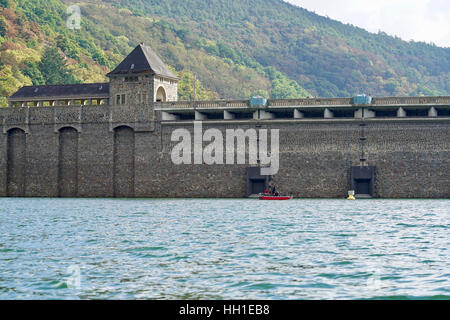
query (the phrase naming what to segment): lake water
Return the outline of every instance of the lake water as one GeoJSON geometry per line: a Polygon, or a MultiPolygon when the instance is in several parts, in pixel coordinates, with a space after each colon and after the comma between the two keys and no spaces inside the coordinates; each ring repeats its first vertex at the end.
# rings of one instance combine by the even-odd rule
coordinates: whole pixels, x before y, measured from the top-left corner
{"type": "Polygon", "coordinates": [[[0,202],[0,299],[275,299],[450,299],[450,200],[297,200],[276,202],[252,200],[144,200],[90,199],[24,199],[2,198],[0,202]]]}

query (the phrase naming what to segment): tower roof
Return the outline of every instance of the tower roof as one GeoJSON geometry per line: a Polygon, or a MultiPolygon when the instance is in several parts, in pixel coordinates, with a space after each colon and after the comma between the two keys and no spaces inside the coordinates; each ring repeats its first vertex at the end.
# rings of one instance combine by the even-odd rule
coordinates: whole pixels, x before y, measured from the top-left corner
{"type": "Polygon", "coordinates": [[[175,79],[178,79],[168,68],[155,52],[148,46],[141,43],[111,72],[106,75],[109,76],[116,75],[137,74],[147,72],[157,75],[163,76],[175,79]]]}

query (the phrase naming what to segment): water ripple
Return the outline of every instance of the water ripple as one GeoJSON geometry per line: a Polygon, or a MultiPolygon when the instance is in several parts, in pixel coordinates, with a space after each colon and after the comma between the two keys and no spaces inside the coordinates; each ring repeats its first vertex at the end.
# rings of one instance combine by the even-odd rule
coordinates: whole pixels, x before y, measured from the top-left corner
{"type": "Polygon", "coordinates": [[[276,203],[253,200],[181,200],[47,199],[10,199],[0,199],[0,299],[450,299],[449,218],[450,200],[298,200],[276,203]]]}

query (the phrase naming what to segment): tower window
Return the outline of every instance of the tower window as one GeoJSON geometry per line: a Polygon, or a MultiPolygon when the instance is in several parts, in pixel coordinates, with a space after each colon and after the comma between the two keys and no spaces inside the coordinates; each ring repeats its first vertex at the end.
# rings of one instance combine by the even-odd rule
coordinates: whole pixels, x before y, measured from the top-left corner
{"type": "Polygon", "coordinates": [[[119,105],[121,101],[121,97],[122,96],[118,95],[116,97],[116,105],[119,105]]]}
{"type": "Polygon", "coordinates": [[[125,82],[137,82],[139,81],[139,77],[135,76],[136,77],[127,77],[123,78],[125,79],[125,82]]]}
{"type": "Polygon", "coordinates": [[[121,99],[121,104],[125,104],[126,103],[125,94],[122,94],[121,99]]]}

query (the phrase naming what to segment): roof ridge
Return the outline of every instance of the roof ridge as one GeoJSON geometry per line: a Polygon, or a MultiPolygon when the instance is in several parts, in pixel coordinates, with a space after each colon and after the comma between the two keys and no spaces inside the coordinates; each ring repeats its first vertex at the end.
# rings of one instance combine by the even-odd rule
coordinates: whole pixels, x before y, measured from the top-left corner
{"type": "Polygon", "coordinates": [[[109,86],[109,82],[99,82],[97,83],[87,83],[69,84],[60,84],[42,85],[38,85],[24,86],[21,88],[26,88],[41,87],[45,87],[68,86],[79,85],[77,86],[86,85],[101,85],[108,84],[109,86]]]}
{"type": "Polygon", "coordinates": [[[109,96],[110,83],[82,83],[78,84],[47,85],[25,86],[21,88],[11,96],[10,95],[9,99],[29,99],[41,97],[69,97],[98,96],[109,96]]]}
{"type": "Polygon", "coordinates": [[[142,43],[138,46],[140,46],[143,53],[147,61],[146,62],[148,63],[149,67],[152,72],[155,72],[152,67],[150,63],[151,58],[148,55],[148,54],[147,50],[151,50],[151,48],[147,46],[144,45],[144,43],[142,43]]]}

